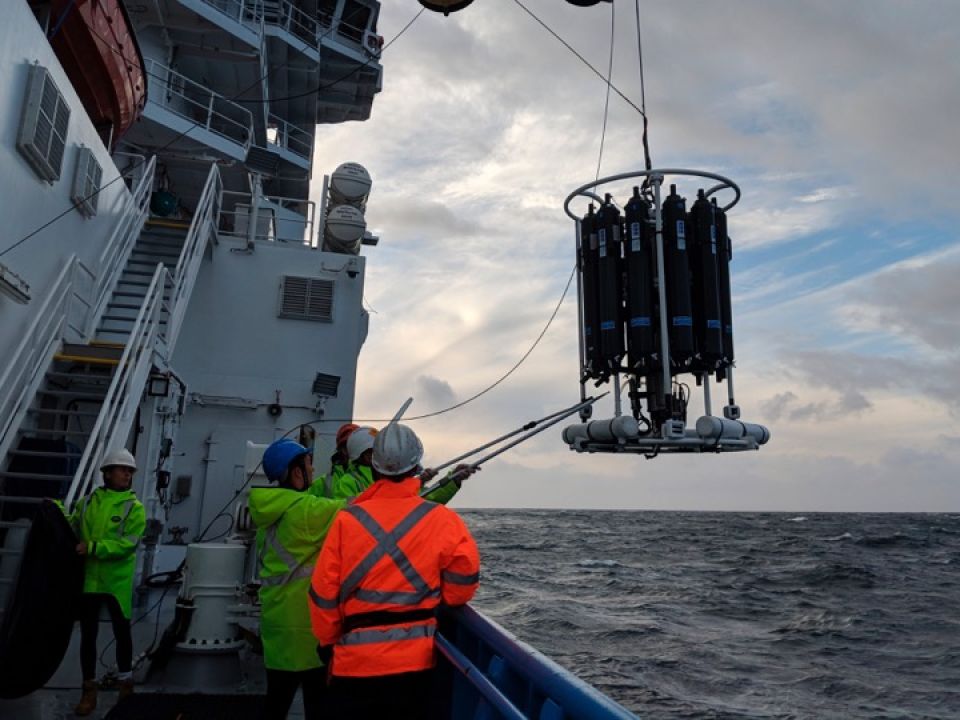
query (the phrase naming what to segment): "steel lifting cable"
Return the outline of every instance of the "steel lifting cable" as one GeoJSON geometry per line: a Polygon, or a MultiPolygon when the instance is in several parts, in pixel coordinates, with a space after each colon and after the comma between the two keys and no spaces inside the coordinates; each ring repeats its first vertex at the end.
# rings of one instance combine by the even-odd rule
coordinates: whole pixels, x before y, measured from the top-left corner
{"type": "MultiPolygon", "coordinates": [[[[89,195],[77,201],[57,215],[0,252],[0,258],[37,235],[124,177],[122,173],[112,180],[104,184],[89,195]]],[[[315,89],[299,95],[280,98],[270,98],[256,102],[263,103],[277,102],[315,94],[338,84],[369,65],[375,58],[371,57],[364,63],[353,68],[349,72],[329,83],[320,85],[315,89]]],[[[275,71],[284,66],[277,65],[233,97],[226,99],[230,102],[244,102],[240,96],[267,80],[275,71]]],[[[175,135],[171,140],[154,151],[154,155],[163,151],[201,125],[201,120],[194,121],[187,129],[175,135]]],[[[393,38],[383,46],[378,57],[407,31],[426,9],[422,7],[393,38]]],[[[131,61],[122,51],[111,44],[93,28],[85,23],[88,29],[102,41],[109,50],[129,62],[131,61]]],[[[128,174],[148,162],[146,158],[127,169],[128,174]]],[[[320,37],[320,41],[332,32],[336,26],[333,26],[320,37]]],[[[144,71],[146,75],[153,77],[157,76],[144,71]]],[[[353,12],[360,12],[362,7],[353,12]]],[[[304,50],[308,46],[305,41],[304,50]]],[[[168,79],[160,77],[164,82],[168,79]]]]}
{"type": "Polygon", "coordinates": [[[606,81],[606,91],[603,115],[603,119],[595,182],[599,181],[607,127],[609,108],[610,92],[612,84],[612,77],[615,43],[615,3],[611,3],[611,29],[608,71],[606,81]]]}

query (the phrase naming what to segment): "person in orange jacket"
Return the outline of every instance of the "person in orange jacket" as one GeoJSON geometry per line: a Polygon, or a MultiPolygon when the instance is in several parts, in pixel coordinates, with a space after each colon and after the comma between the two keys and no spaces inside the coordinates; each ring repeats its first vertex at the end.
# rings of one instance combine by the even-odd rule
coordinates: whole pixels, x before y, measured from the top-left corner
{"type": "Polygon", "coordinates": [[[409,719],[425,717],[435,657],[436,608],[442,603],[453,606],[466,604],[478,590],[480,561],[477,546],[461,517],[446,507],[421,499],[418,474],[424,448],[414,432],[403,424],[391,423],[375,437],[372,461],[376,482],[335,518],[316,565],[309,594],[312,627],[323,656],[330,657],[330,708],[325,717],[355,720],[391,717],[409,719]]]}

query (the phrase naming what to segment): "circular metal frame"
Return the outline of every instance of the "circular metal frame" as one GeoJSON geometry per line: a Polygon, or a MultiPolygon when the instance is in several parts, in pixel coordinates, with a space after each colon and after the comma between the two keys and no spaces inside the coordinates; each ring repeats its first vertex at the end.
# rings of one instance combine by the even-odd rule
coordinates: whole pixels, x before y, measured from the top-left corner
{"type": "Polygon", "coordinates": [[[735,206],[740,199],[741,193],[739,186],[731,180],[721,175],[704,171],[672,168],[665,168],[628,172],[605,177],[581,186],[568,195],[564,203],[564,211],[574,222],[580,222],[581,218],[571,212],[569,205],[577,196],[583,196],[602,203],[602,198],[595,193],[589,191],[611,182],[640,177],[653,177],[658,176],[662,179],[669,175],[682,175],[709,178],[719,181],[719,184],[712,187],[705,193],[707,197],[721,190],[729,188],[734,191],[735,197],[728,205],[721,207],[725,212],[735,206]]]}

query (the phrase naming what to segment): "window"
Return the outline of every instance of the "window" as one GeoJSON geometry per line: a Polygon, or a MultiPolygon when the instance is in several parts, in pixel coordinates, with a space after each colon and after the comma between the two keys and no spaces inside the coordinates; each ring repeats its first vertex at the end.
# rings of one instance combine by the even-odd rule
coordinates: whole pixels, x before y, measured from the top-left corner
{"type": "Polygon", "coordinates": [[[70,110],[47,69],[39,65],[33,65],[30,70],[25,104],[17,141],[17,148],[41,178],[52,183],[60,178],[70,116],[70,110]]]}
{"type": "Polygon", "coordinates": [[[285,318],[327,322],[332,322],[334,284],[333,280],[291,276],[283,276],[281,281],[280,296],[280,305],[278,317],[285,318]]]}
{"type": "Polygon", "coordinates": [[[78,154],[71,199],[80,213],[87,217],[96,216],[97,210],[99,193],[102,176],[102,169],[91,150],[85,147],[80,147],[78,154]]]}

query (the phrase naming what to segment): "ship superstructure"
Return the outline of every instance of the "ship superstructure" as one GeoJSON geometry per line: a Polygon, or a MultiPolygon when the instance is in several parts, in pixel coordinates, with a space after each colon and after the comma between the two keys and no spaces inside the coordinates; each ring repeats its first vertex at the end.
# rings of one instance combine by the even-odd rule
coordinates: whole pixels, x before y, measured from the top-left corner
{"type": "MultiPolygon", "coordinates": [[[[31,663],[10,649],[29,646],[31,626],[10,610],[15,602],[34,604],[34,629],[51,597],[23,597],[24,550],[44,497],[70,505],[98,485],[100,460],[108,448],[128,447],[140,468],[133,486],[147,508],[147,532],[137,558],[135,613],[156,621],[135,626],[135,651],[141,654],[137,677],[147,691],[116,717],[163,716],[165,698],[201,717],[213,707],[234,717],[254,716],[263,683],[257,645],[256,571],[244,493],[257,474],[262,447],[285,433],[314,448],[315,466],[323,473],[336,427],[352,418],[357,357],[367,334],[362,246],[377,244],[363,222],[371,181],[363,167],[346,162],[321,180],[312,173],[316,126],[368,118],[382,82],[377,0],[10,0],[0,30],[0,213],[4,231],[0,240],[0,667],[3,671],[0,715],[22,718],[61,717],[72,704],[80,666],[69,652],[51,685],[48,674],[31,687],[31,663]],[[319,203],[309,200],[311,179],[323,186],[319,203]]],[[[503,717],[629,717],[629,713],[470,610],[444,616],[440,652],[447,718],[493,712],[503,717]]]]}

